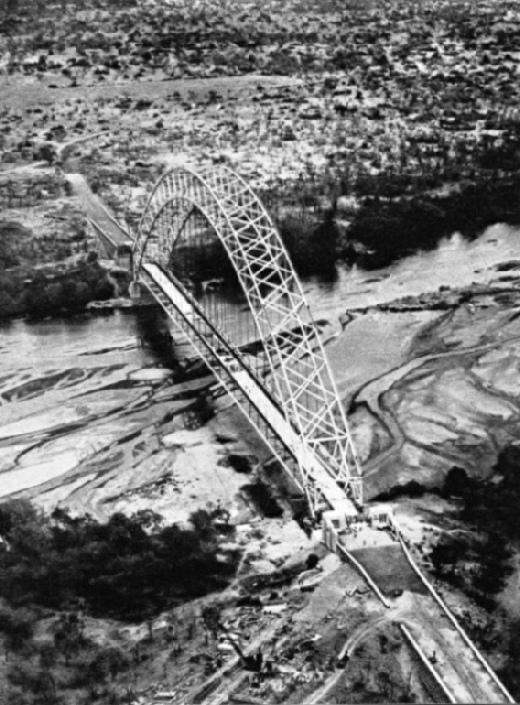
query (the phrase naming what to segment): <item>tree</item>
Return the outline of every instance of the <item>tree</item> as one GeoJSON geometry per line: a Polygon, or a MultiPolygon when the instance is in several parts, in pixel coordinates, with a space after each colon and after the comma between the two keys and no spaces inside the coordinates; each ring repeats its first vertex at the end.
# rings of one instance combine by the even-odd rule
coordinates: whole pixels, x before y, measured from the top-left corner
{"type": "Polygon", "coordinates": [[[56,681],[52,673],[47,670],[41,670],[34,676],[33,689],[38,695],[38,697],[42,705],[57,705],[62,699],[57,697],[56,681]]]}
{"type": "Polygon", "coordinates": [[[79,615],[75,613],[69,613],[67,614],[62,614],[56,621],[54,625],[54,642],[56,649],[64,655],[65,664],[69,665],[71,656],[75,655],[86,642],[84,635],[85,624],[83,618],[79,615]]]}
{"type": "Polygon", "coordinates": [[[56,649],[53,643],[49,641],[46,641],[41,644],[39,648],[39,659],[43,670],[50,670],[56,663],[56,656],[57,654],[56,649]]]}
{"type": "Polygon", "coordinates": [[[443,494],[448,497],[452,497],[454,496],[459,497],[463,496],[468,488],[469,480],[465,469],[460,467],[454,466],[449,471],[445,479],[443,490],[443,494]]]}
{"type": "Polygon", "coordinates": [[[0,290],[0,318],[4,316],[8,316],[14,312],[15,308],[15,304],[12,295],[6,291],[0,290]]]}
{"type": "Polygon", "coordinates": [[[3,4],[3,10],[1,18],[5,23],[5,21],[9,22],[13,20],[19,11],[19,0],[6,0],[3,4]]]}
{"type": "Polygon", "coordinates": [[[460,536],[444,535],[433,548],[431,554],[431,558],[434,568],[437,573],[442,574],[446,577],[454,578],[454,571],[456,564],[466,555],[467,549],[467,545],[460,536]]]}
{"type": "Polygon", "coordinates": [[[211,513],[204,509],[200,509],[192,513],[189,519],[197,535],[205,542],[213,542],[215,539],[216,533],[211,513]]]}
{"type": "Polygon", "coordinates": [[[518,701],[518,693],[520,693],[520,620],[514,619],[508,625],[507,634],[508,638],[507,661],[506,665],[499,675],[503,682],[513,695],[515,695],[518,701]]]}
{"type": "Polygon", "coordinates": [[[318,555],[314,553],[310,553],[307,558],[306,561],[306,568],[310,570],[315,568],[317,567],[319,563],[319,559],[318,555]]]}
{"type": "Polygon", "coordinates": [[[130,667],[130,662],[127,656],[120,648],[113,646],[108,646],[98,651],[92,660],[89,666],[89,675],[97,682],[104,682],[109,676],[112,681],[119,673],[124,672],[130,667]]]}
{"type": "Polygon", "coordinates": [[[480,552],[482,562],[478,569],[473,582],[474,586],[479,590],[483,592],[486,597],[494,598],[504,587],[513,569],[510,563],[512,553],[505,538],[495,533],[489,533],[486,538],[480,552]]]}
{"type": "Polygon", "coordinates": [[[46,298],[49,306],[52,309],[56,309],[64,305],[65,301],[63,295],[63,288],[60,283],[51,283],[46,286],[44,292],[46,298]]]}
{"type": "Polygon", "coordinates": [[[39,555],[47,541],[48,535],[45,518],[42,512],[27,500],[21,499],[13,499],[0,504],[0,535],[10,543],[12,549],[24,551],[30,556],[39,555]]]}
{"type": "Polygon", "coordinates": [[[21,650],[31,639],[33,635],[36,618],[32,611],[25,609],[18,610],[8,607],[0,609],[0,630],[4,635],[4,641],[7,652],[16,652],[21,650]]]}
{"type": "Polygon", "coordinates": [[[215,641],[217,639],[220,626],[221,606],[215,602],[205,606],[202,612],[202,617],[206,629],[212,636],[215,641]]]}
{"type": "Polygon", "coordinates": [[[44,143],[40,148],[37,153],[38,158],[45,161],[50,165],[54,164],[57,156],[56,149],[53,145],[48,143],[44,143]]]}
{"type": "Polygon", "coordinates": [[[81,280],[76,284],[76,301],[78,305],[83,306],[88,302],[90,297],[89,292],[89,286],[85,281],[81,280]]]}

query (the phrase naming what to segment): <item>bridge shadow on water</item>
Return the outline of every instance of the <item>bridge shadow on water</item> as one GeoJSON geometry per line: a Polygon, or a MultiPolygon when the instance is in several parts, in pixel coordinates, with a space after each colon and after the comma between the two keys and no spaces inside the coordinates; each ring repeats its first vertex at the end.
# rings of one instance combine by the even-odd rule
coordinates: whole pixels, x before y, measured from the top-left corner
{"type": "Polygon", "coordinates": [[[151,351],[160,366],[170,369],[175,369],[177,366],[177,362],[174,356],[172,337],[169,329],[167,317],[160,306],[151,306],[137,307],[135,316],[137,333],[141,346],[151,351]]]}

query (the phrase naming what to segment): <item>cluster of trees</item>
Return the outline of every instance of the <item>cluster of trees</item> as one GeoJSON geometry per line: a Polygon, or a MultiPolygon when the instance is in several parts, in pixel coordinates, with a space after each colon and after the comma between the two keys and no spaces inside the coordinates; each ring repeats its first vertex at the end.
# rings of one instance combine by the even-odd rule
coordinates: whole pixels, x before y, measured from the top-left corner
{"type": "Polygon", "coordinates": [[[507,541],[517,542],[520,537],[520,518],[518,510],[520,503],[520,447],[513,445],[501,450],[495,466],[493,475],[500,482],[479,482],[468,477],[462,468],[453,468],[447,476],[443,492],[446,496],[459,497],[462,501],[460,516],[466,523],[479,527],[484,527],[491,532],[503,535],[507,541]]]}
{"type": "Polygon", "coordinates": [[[375,189],[371,188],[372,195],[365,197],[361,208],[354,214],[347,228],[339,227],[337,221],[336,199],[330,199],[330,206],[325,209],[305,207],[303,203],[275,219],[296,269],[302,275],[321,274],[328,277],[333,271],[335,263],[338,259],[351,263],[355,261],[369,269],[384,267],[419,250],[435,249],[441,239],[457,231],[470,238],[476,236],[487,227],[497,222],[520,223],[520,204],[517,195],[520,184],[520,177],[515,175],[506,180],[482,181],[441,197],[427,194],[417,195],[408,198],[384,199],[379,195],[373,195],[375,189]]]}
{"type": "Polygon", "coordinates": [[[48,271],[23,269],[0,272],[0,319],[18,315],[44,316],[57,313],[82,310],[92,300],[105,300],[114,296],[114,288],[106,272],[99,264],[96,253],[91,252],[85,257],[80,258],[75,269],[70,268],[63,272],[53,268],[48,271]]]}
{"type": "Polygon", "coordinates": [[[518,510],[520,499],[520,450],[515,446],[511,446],[500,453],[495,470],[496,475],[501,478],[500,484],[471,480],[462,468],[453,468],[448,475],[442,493],[446,497],[455,497],[461,501],[459,516],[467,525],[475,527],[475,532],[461,531],[445,533],[434,548],[431,558],[437,573],[452,583],[470,588],[476,600],[490,610],[496,605],[496,598],[505,585],[512,571],[512,543],[520,539],[520,521],[518,510]],[[461,561],[472,568],[468,570],[460,570],[461,561]]]}
{"type": "Polygon", "coordinates": [[[0,649],[4,651],[6,679],[0,681],[0,702],[10,705],[64,705],[69,702],[84,703],[100,702],[114,705],[135,702],[128,673],[132,670],[134,682],[141,663],[148,658],[153,647],[150,637],[125,648],[114,638],[99,644],[89,636],[86,616],[93,616],[151,623],[155,615],[182,602],[223,587],[236,570],[239,554],[230,553],[224,558],[217,554],[220,537],[229,535],[233,530],[229,525],[229,512],[220,508],[196,511],[190,516],[191,529],[165,525],[161,517],[151,511],[142,511],[130,517],[117,513],[103,524],[88,516],[74,517],[59,508],[50,517],[25,500],[11,500],[0,504],[0,649]]]}
{"type": "Polygon", "coordinates": [[[512,551],[504,537],[496,532],[486,533],[482,535],[462,531],[453,533],[445,533],[434,547],[431,557],[435,572],[441,577],[452,584],[468,589],[478,604],[488,609],[493,609],[496,605],[496,597],[504,587],[508,578],[512,571],[511,561],[512,551]]]}
{"type": "MultiPolygon", "coordinates": [[[[140,653],[128,652],[115,645],[99,645],[87,636],[85,620],[79,613],[71,612],[47,617],[44,637],[38,625],[43,615],[40,610],[0,606],[0,633],[6,662],[5,671],[7,677],[0,685],[0,702],[10,705],[64,705],[69,702],[86,703],[99,702],[116,704],[133,702],[132,697],[124,698],[125,692],[114,683],[117,676],[138,665],[140,653]]],[[[125,695],[132,695],[129,688],[125,695]]]]}
{"type": "Polygon", "coordinates": [[[80,606],[92,615],[128,620],[144,620],[175,604],[223,587],[235,572],[238,557],[235,553],[223,559],[217,554],[219,533],[232,530],[226,524],[227,515],[219,509],[211,511],[201,510],[191,516],[192,529],[184,529],[172,524],[163,526],[160,516],[146,510],[130,517],[119,513],[112,515],[106,523],[101,523],[89,516],[71,517],[65,510],[57,510],[48,517],[26,501],[14,500],[0,505],[0,534],[5,542],[0,544],[0,596],[16,607],[37,605],[53,609],[74,609],[80,606]]]}
{"type": "Polygon", "coordinates": [[[32,252],[33,240],[32,231],[18,222],[10,221],[2,219],[0,222],[0,270],[11,268],[19,266],[25,261],[30,259],[32,252]]]}
{"type": "Polygon", "coordinates": [[[331,207],[317,217],[304,210],[284,215],[278,219],[277,225],[281,236],[288,251],[295,268],[301,276],[315,275],[330,276],[334,273],[338,252],[340,233],[335,221],[335,209],[331,207]]]}
{"type": "Polygon", "coordinates": [[[498,671],[498,675],[518,703],[520,696],[520,620],[517,618],[511,620],[507,626],[507,632],[503,636],[507,641],[507,655],[506,662],[503,668],[498,671]]]}
{"type": "Polygon", "coordinates": [[[497,222],[520,223],[520,206],[517,195],[520,184],[520,130],[515,128],[508,141],[499,147],[487,148],[476,156],[475,168],[470,179],[463,180],[460,168],[456,163],[451,171],[433,170],[424,165],[423,171],[417,174],[381,171],[377,174],[355,173],[351,166],[332,165],[325,174],[310,173],[293,188],[281,186],[266,190],[261,196],[268,209],[272,213],[296,267],[302,275],[329,273],[338,259],[351,263],[355,261],[367,268],[383,267],[416,251],[436,248],[441,239],[457,231],[468,237],[474,237],[488,226],[497,222]],[[339,199],[353,196],[361,205],[360,209],[343,212],[338,208],[339,199]],[[435,192],[447,182],[459,184],[448,194],[440,195],[435,192]]]}
{"type": "Polygon", "coordinates": [[[510,180],[493,183],[483,182],[468,187],[444,197],[420,196],[383,204],[376,199],[367,200],[346,232],[345,240],[339,244],[338,254],[348,260],[352,259],[353,251],[349,244],[353,241],[363,244],[366,252],[357,258],[364,267],[384,267],[402,257],[421,249],[426,250],[435,248],[441,239],[457,231],[468,237],[474,237],[488,226],[497,222],[520,223],[520,207],[517,196],[520,178],[516,177],[510,180]]]}

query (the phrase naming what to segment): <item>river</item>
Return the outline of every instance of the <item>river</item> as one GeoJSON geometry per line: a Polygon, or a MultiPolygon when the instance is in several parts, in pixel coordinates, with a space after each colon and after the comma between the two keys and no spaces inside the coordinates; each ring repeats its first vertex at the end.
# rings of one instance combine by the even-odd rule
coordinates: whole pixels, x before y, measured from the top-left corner
{"type": "MultiPolygon", "coordinates": [[[[158,322],[128,311],[117,311],[109,315],[82,315],[62,320],[14,321],[0,326],[0,496],[24,494],[50,507],[61,501],[80,507],[99,515],[124,507],[126,499],[140,495],[133,508],[143,508],[159,494],[164,505],[185,486],[173,477],[171,470],[180,451],[191,445],[194,449],[190,462],[218,464],[219,448],[208,446],[203,427],[192,438],[183,428],[179,414],[193,407],[202,388],[209,385],[207,378],[186,380],[179,369],[169,369],[169,361],[152,335],[158,322]],[[148,496],[142,486],[151,486],[148,496]]],[[[348,309],[372,306],[402,296],[437,290],[441,286],[468,285],[474,282],[491,282],[498,274],[492,266],[519,256],[518,229],[495,225],[470,244],[458,235],[442,242],[434,252],[420,252],[384,270],[366,272],[359,269],[339,269],[336,281],[305,280],[303,287],[316,319],[328,319],[335,333],[328,346],[330,359],[342,396],[352,396],[361,385],[405,360],[412,335],[436,314],[431,311],[391,315],[373,313],[355,318],[342,332],[338,317],[348,309]]],[[[219,469],[219,484],[236,486],[226,469],[219,469]]],[[[237,312],[244,304],[236,303],[237,312]]]]}

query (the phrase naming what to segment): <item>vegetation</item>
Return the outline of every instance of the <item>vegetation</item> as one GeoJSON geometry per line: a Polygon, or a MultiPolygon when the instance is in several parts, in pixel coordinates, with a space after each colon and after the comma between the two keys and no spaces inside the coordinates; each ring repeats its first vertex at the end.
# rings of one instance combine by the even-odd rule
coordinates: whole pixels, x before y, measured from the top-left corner
{"type": "Polygon", "coordinates": [[[503,588],[512,570],[510,563],[512,552],[507,542],[502,535],[493,532],[480,535],[460,531],[455,533],[445,533],[433,549],[431,558],[436,574],[456,586],[466,588],[474,598],[476,602],[487,609],[493,609],[496,605],[496,597],[503,588]]]}
{"type": "Polygon", "coordinates": [[[515,446],[511,446],[499,455],[495,475],[500,479],[500,483],[478,482],[468,478],[463,468],[453,468],[447,476],[442,494],[447,497],[455,497],[461,500],[459,515],[466,525],[478,527],[474,532],[461,530],[444,534],[435,547],[431,556],[436,573],[455,585],[468,587],[478,603],[491,610],[496,604],[496,598],[505,585],[511,571],[512,544],[520,539],[520,521],[518,515],[518,506],[520,499],[519,449],[515,446]]]}
{"type": "MultiPolygon", "coordinates": [[[[140,664],[154,655],[152,620],[159,613],[224,586],[235,572],[238,561],[237,553],[218,554],[220,537],[232,533],[228,511],[218,508],[211,511],[200,510],[190,515],[191,529],[165,525],[160,516],[150,511],[142,511],[130,517],[117,513],[103,524],[88,516],[73,517],[66,511],[58,509],[49,517],[26,500],[12,500],[0,504],[0,648],[5,655],[4,678],[0,679],[0,703],[8,705],[81,705],[94,702],[119,704],[135,702],[135,695],[128,683],[136,681],[140,664]],[[118,628],[105,629],[103,644],[93,638],[89,625],[91,617],[149,623],[148,636],[126,646],[118,628]]],[[[106,625],[96,620],[96,629],[106,625]]],[[[171,634],[163,638],[170,645],[171,634]]]]}
{"type": "Polygon", "coordinates": [[[0,319],[24,314],[36,317],[81,310],[92,300],[104,300],[114,296],[114,288],[106,272],[99,264],[96,253],[92,252],[85,257],[80,257],[75,267],[69,265],[65,268],[49,267],[42,269],[16,268],[9,271],[0,271],[0,319]]]}
{"type": "MultiPolygon", "coordinates": [[[[490,531],[501,535],[510,541],[517,541],[520,537],[520,518],[518,512],[518,508],[520,500],[520,473],[518,472],[520,456],[520,450],[514,445],[500,452],[494,471],[494,476],[500,481],[496,483],[474,481],[469,478],[464,479],[459,470],[459,478],[457,482],[457,492],[464,502],[460,517],[467,522],[476,526],[485,526],[490,531]]],[[[454,483],[448,475],[447,482],[454,483]]]]}
{"type": "MultiPolygon", "coordinates": [[[[372,177],[366,187],[368,194],[360,199],[361,206],[351,217],[348,227],[341,227],[336,199],[329,198],[331,205],[323,209],[305,207],[306,197],[304,193],[298,205],[277,218],[277,225],[297,270],[301,275],[320,274],[328,275],[334,268],[335,261],[339,259],[349,263],[356,262],[367,268],[384,267],[419,250],[435,249],[441,239],[457,231],[469,238],[475,237],[487,227],[497,222],[520,223],[520,207],[517,197],[520,181],[518,171],[505,178],[492,178],[492,170],[479,180],[447,195],[436,195],[418,187],[410,195],[393,183],[395,197],[380,197],[384,175],[372,177]]],[[[335,186],[335,193],[341,193],[341,178],[335,186]]]]}
{"type": "Polygon", "coordinates": [[[505,666],[497,673],[517,702],[520,695],[520,620],[517,618],[512,620],[507,626],[506,634],[504,635],[507,646],[507,658],[505,666]]]}
{"type": "Polygon", "coordinates": [[[394,261],[419,249],[427,250],[435,248],[441,239],[457,231],[468,237],[475,237],[488,226],[497,222],[520,223],[520,209],[517,196],[520,180],[518,176],[506,181],[498,181],[493,184],[483,181],[443,197],[425,195],[383,204],[373,200],[366,201],[347,231],[338,253],[351,261],[354,255],[348,243],[354,241],[362,244],[366,250],[356,258],[365,266],[376,267],[386,266],[394,261]]]}
{"type": "Polygon", "coordinates": [[[10,705],[58,705],[99,702],[110,703],[130,702],[122,699],[114,685],[114,679],[136,665],[134,658],[117,645],[99,645],[87,636],[85,621],[79,613],[73,612],[56,615],[47,615],[37,610],[24,608],[20,609],[2,606],[0,610],[0,641],[3,645],[6,663],[6,680],[0,683],[0,702],[10,705]],[[45,638],[41,636],[41,629],[37,628],[38,623],[45,626],[45,638]]]}
{"type": "Polygon", "coordinates": [[[194,529],[184,529],[174,525],[163,526],[159,516],[147,510],[130,517],[116,513],[104,524],[88,516],[73,518],[64,510],[56,510],[49,518],[26,501],[15,500],[0,505],[0,534],[5,541],[0,546],[0,597],[16,608],[38,606],[54,609],[75,609],[81,606],[91,615],[129,620],[142,620],[178,603],[223,587],[235,570],[237,556],[232,555],[224,561],[217,554],[219,532],[230,532],[220,510],[195,512],[191,518],[194,529]]]}
{"type": "Polygon", "coordinates": [[[287,214],[280,218],[277,224],[282,238],[291,258],[292,263],[300,275],[306,276],[316,274],[330,276],[334,271],[338,253],[339,230],[334,219],[334,208],[329,208],[319,218],[302,209],[298,212],[287,214]]]}
{"type": "MultiPolygon", "coordinates": [[[[496,600],[512,571],[511,559],[513,554],[513,546],[520,538],[520,518],[518,514],[520,499],[520,449],[514,445],[500,452],[494,474],[499,482],[484,482],[471,479],[463,468],[453,467],[447,475],[442,489],[437,491],[441,496],[461,501],[457,516],[469,529],[456,529],[442,533],[432,551],[431,558],[435,572],[438,576],[456,586],[464,588],[480,605],[490,610],[496,608],[496,600]]],[[[379,494],[378,499],[388,501],[401,497],[418,497],[435,490],[428,490],[414,480],[403,486],[398,486],[383,494],[379,494]]]]}

